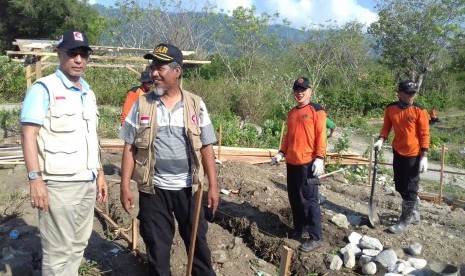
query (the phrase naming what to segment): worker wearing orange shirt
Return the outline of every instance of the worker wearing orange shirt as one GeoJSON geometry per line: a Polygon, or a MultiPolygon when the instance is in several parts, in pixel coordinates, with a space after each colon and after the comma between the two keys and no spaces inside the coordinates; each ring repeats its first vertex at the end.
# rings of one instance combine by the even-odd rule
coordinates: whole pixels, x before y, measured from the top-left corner
{"type": "Polygon", "coordinates": [[[133,105],[136,100],[142,95],[150,91],[153,85],[153,80],[150,71],[143,71],[139,80],[142,84],[140,86],[136,86],[130,89],[127,93],[125,101],[122,109],[120,122],[122,126],[123,123],[124,125],[125,119],[126,117],[133,105]]]}
{"type": "Polygon", "coordinates": [[[418,89],[416,84],[412,81],[408,80],[399,83],[397,94],[399,101],[388,104],[385,110],[384,121],[378,140],[373,146],[380,150],[384,141],[388,138],[391,129],[394,129],[394,138],[392,142],[393,156],[393,165],[395,188],[400,194],[402,198],[402,212],[396,224],[389,227],[389,231],[393,233],[399,233],[405,231],[409,223],[418,223],[420,220],[418,190],[419,190],[420,172],[426,172],[428,167],[428,162],[427,157],[430,141],[428,114],[427,110],[413,100],[418,89]]]}
{"type": "Polygon", "coordinates": [[[430,125],[434,125],[434,123],[439,122],[440,122],[439,118],[437,117],[437,113],[435,108],[433,106],[429,113],[429,117],[430,117],[429,123],[430,125]]]}
{"type": "Polygon", "coordinates": [[[287,121],[287,131],[279,152],[270,162],[271,165],[277,164],[285,155],[286,159],[288,196],[292,213],[294,229],[293,239],[301,241],[303,232],[308,232],[309,239],[301,244],[300,249],[305,252],[309,252],[323,245],[323,237],[322,232],[320,207],[318,198],[320,181],[318,177],[324,173],[324,160],[326,153],[326,114],[324,109],[320,105],[310,102],[310,98],[312,94],[312,86],[307,78],[301,77],[294,81],[293,90],[294,101],[298,104],[289,111],[287,121]]]}

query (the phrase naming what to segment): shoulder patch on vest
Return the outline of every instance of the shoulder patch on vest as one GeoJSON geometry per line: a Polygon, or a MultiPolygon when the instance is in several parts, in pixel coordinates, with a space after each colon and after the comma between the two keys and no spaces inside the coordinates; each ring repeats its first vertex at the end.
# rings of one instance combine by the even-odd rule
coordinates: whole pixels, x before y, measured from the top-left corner
{"type": "Polygon", "coordinates": [[[316,111],[320,111],[325,109],[320,105],[316,103],[310,102],[309,105],[313,107],[315,110],[316,111]]]}
{"type": "Polygon", "coordinates": [[[421,110],[425,109],[422,105],[416,102],[415,101],[412,105],[420,109],[421,110]]]}
{"type": "Polygon", "coordinates": [[[397,106],[398,102],[396,101],[397,102],[392,102],[385,106],[388,107],[393,106],[397,106]]]}

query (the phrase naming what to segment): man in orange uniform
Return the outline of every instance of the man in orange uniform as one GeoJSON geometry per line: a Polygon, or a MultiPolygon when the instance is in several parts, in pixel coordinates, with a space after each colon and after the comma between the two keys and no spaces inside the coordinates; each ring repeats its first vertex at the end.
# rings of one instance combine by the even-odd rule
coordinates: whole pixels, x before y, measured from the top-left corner
{"type": "Polygon", "coordinates": [[[394,129],[394,138],[392,142],[393,154],[393,165],[395,188],[400,194],[403,200],[402,205],[402,212],[396,224],[389,227],[389,231],[393,233],[399,233],[405,231],[409,223],[418,223],[420,219],[418,194],[420,177],[419,172],[426,172],[428,167],[427,157],[430,141],[428,114],[427,110],[413,100],[417,91],[417,86],[413,81],[407,80],[399,83],[397,94],[399,101],[388,104],[385,110],[384,121],[378,140],[373,146],[378,149],[382,148],[383,141],[387,139],[391,130],[394,129]]]}
{"type": "Polygon", "coordinates": [[[142,84],[139,86],[133,87],[132,89],[127,92],[126,98],[122,109],[121,116],[121,125],[124,124],[125,120],[126,117],[133,105],[136,100],[142,95],[150,91],[153,85],[153,82],[150,71],[143,71],[139,80],[142,84]]]}
{"type": "Polygon", "coordinates": [[[429,120],[430,125],[434,125],[434,123],[439,122],[440,122],[439,118],[437,117],[437,113],[435,107],[432,107],[432,108],[429,114],[430,118],[430,122],[429,120]]]}
{"type": "Polygon", "coordinates": [[[326,153],[326,114],[324,109],[319,104],[309,102],[312,92],[312,88],[307,78],[300,77],[294,83],[293,87],[294,99],[297,105],[289,111],[287,121],[287,131],[281,148],[279,152],[271,161],[271,165],[277,164],[281,160],[283,156],[286,156],[287,175],[288,197],[290,202],[294,227],[294,231],[293,238],[300,241],[304,231],[309,233],[309,240],[305,241],[301,246],[301,251],[308,252],[322,246],[323,242],[320,207],[318,199],[320,181],[319,177],[324,171],[324,160],[326,153]]]}

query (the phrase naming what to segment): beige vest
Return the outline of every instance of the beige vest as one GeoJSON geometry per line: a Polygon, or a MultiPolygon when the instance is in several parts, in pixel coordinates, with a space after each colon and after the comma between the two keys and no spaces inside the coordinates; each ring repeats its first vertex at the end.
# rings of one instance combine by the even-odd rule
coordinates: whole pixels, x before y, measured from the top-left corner
{"type": "MultiPolygon", "coordinates": [[[[155,161],[154,143],[157,133],[157,112],[156,108],[157,104],[152,93],[146,93],[139,98],[138,122],[139,128],[136,135],[135,144],[137,151],[135,155],[135,167],[133,173],[132,178],[138,185],[139,191],[152,194],[154,193],[153,177],[155,161]],[[142,115],[149,115],[151,119],[149,124],[144,124],[141,120],[142,115]]],[[[182,90],[182,95],[184,103],[184,127],[189,143],[189,147],[191,150],[191,160],[195,163],[191,165],[192,185],[192,192],[196,191],[199,184],[203,184],[204,180],[204,173],[202,163],[202,159],[200,151],[202,144],[200,137],[201,130],[199,125],[200,111],[200,106],[201,98],[187,91],[182,90]],[[193,121],[192,118],[198,118],[193,121]]]]}
{"type": "Polygon", "coordinates": [[[98,110],[95,95],[90,89],[87,93],[82,104],[70,100],[69,91],[67,91],[62,82],[54,73],[49,76],[39,79],[38,82],[43,83],[49,92],[50,104],[43,126],[40,128],[37,140],[39,153],[39,163],[43,176],[43,180],[52,179],[54,175],[60,176],[67,175],[71,176],[89,170],[93,171],[96,176],[96,169],[101,167],[99,155],[99,144],[97,136],[98,118],[98,110]]]}

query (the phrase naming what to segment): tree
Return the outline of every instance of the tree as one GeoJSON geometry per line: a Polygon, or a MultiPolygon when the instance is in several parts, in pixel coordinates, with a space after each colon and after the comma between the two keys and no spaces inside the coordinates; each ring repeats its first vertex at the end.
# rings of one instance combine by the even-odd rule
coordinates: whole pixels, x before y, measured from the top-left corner
{"type": "Polygon", "coordinates": [[[159,1],[149,2],[141,0],[118,0],[115,5],[121,10],[121,17],[114,20],[115,21],[110,28],[111,37],[113,44],[124,47],[143,48],[150,48],[159,43],[169,43],[175,45],[182,50],[190,50],[195,51],[198,57],[203,58],[201,54],[213,26],[208,24],[204,19],[211,8],[208,3],[199,8],[194,6],[187,6],[188,1],[176,0],[159,1]]]}
{"type": "Polygon", "coordinates": [[[448,44],[450,38],[456,33],[463,21],[465,10],[465,0],[386,0],[379,3],[376,7],[379,14],[379,20],[370,26],[369,33],[373,36],[375,43],[375,48],[382,57],[381,61],[393,71],[397,79],[408,78],[415,80],[421,88],[425,75],[429,72],[436,69],[436,66],[444,53],[444,49],[448,44]]]}
{"type": "Polygon", "coordinates": [[[259,67],[264,63],[260,62],[266,54],[271,52],[271,46],[276,45],[275,37],[269,32],[270,28],[270,22],[278,18],[278,14],[270,15],[264,12],[258,16],[255,15],[256,9],[254,6],[250,8],[240,6],[232,11],[232,16],[225,16],[223,26],[217,26],[213,37],[213,41],[216,52],[223,62],[228,70],[229,75],[234,79],[237,85],[241,81],[246,81],[253,80],[254,71],[261,68],[259,67]]]}
{"type": "Polygon", "coordinates": [[[105,27],[103,23],[104,19],[98,15],[97,11],[88,5],[87,1],[71,0],[0,0],[0,19],[0,36],[2,39],[0,42],[0,51],[11,49],[13,40],[18,38],[41,39],[55,39],[66,30],[73,28],[78,29],[86,33],[91,43],[97,43],[101,30],[105,27]]]}

